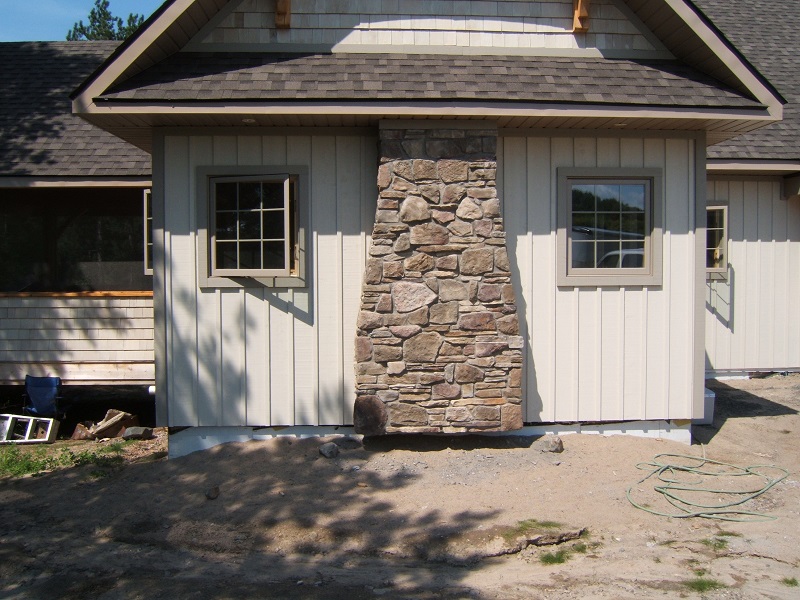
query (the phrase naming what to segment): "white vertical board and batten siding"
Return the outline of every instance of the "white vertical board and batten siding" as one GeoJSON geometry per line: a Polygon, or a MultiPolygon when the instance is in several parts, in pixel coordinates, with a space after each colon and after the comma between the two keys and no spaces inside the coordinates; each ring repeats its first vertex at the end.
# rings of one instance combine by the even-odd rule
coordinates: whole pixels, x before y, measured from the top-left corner
{"type": "Polygon", "coordinates": [[[707,183],[707,202],[709,206],[728,205],[728,271],[726,280],[709,280],[706,284],[706,369],[712,372],[740,371],[779,371],[800,369],[800,323],[795,306],[800,295],[800,199],[783,199],[780,178],[726,178],[720,175],[707,183]]]}
{"type": "Polygon", "coordinates": [[[522,331],[526,338],[526,422],[598,421],[691,418],[698,393],[692,358],[699,338],[693,313],[697,298],[696,273],[700,267],[695,234],[696,159],[694,138],[576,137],[517,136],[510,133],[501,138],[501,185],[510,253],[513,257],[522,331]],[[662,169],[665,188],[662,207],[664,258],[662,286],[556,287],[556,258],[557,168],[574,167],[641,167],[662,169]]]}
{"type": "Polygon", "coordinates": [[[166,365],[169,423],[173,426],[225,426],[336,425],[350,423],[354,396],[353,347],[362,280],[376,198],[377,144],[375,137],[343,134],[339,135],[196,136],[168,134],[165,138],[165,254],[166,365]],[[229,165],[309,165],[310,207],[307,228],[307,287],[295,288],[200,289],[197,277],[197,167],[229,165]]]}

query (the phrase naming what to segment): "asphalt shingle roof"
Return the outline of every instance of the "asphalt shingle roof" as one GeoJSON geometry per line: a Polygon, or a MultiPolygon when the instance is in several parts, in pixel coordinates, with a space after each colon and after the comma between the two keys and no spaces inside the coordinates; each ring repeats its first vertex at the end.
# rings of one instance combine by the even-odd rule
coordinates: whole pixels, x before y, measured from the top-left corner
{"type": "Polygon", "coordinates": [[[0,43],[0,76],[3,84],[0,88],[0,176],[51,177],[149,177],[151,169],[150,155],[139,149],[71,114],[70,94],[117,46],[119,42],[21,42],[17,43],[0,43]]]}
{"type": "Polygon", "coordinates": [[[645,61],[552,57],[365,54],[186,53],[178,53],[103,94],[105,100],[138,102],[293,101],[467,101],[613,104],[620,105],[703,107],[758,107],[755,101],[680,63],[667,61],[645,61]]]}
{"type": "Polygon", "coordinates": [[[800,63],[800,0],[694,0],[696,4],[723,33],[778,90],[789,102],[784,107],[784,120],[709,148],[708,158],[730,159],[800,160],[800,77],[798,73],[800,63]]]}

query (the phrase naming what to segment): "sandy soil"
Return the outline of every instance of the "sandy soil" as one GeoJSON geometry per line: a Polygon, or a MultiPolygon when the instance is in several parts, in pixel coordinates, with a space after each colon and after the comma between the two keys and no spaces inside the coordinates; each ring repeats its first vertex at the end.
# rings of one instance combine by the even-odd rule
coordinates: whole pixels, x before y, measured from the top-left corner
{"type": "MultiPolygon", "coordinates": [[[[0,598],[310,598],[314,599],[409,598],[521,599],[698,597],[739,599],[800,598],[800,588],[790,584],[800,578],[800,374],[742,381],[710,382],[719,395],[714,426],[696,427],[694,446],[629,437],[563,436],[564,453],[543,452],[544,440],[509,438],[384,438],[362,444],[342,441],[338,458],[322,458],[317,439],[232,444],[172,461],[163,460],[164,438],[129,446],[126,465],[101,471],[90,465],[0,483],[0,598]],[[789,476],[743,508],[768,514],[775,520],[745,523],[657,516],[631,506],[625,495],[630,485],[635,499],[655,510],[674,511],[652,488],[637,465],[663,453],[692,454],[742,466],[773,464],[788,469],[789,476]],[[700,594],[685,585],[699,577],[725,586],[700,594]],[[543,554],[568,550],[566,563],[543,565],[543,554]],[[536,546],[562,537],[561,544],[536,546]]],[[[709,499],[713,503],[725,494],[715,493],[709,499]]]]}

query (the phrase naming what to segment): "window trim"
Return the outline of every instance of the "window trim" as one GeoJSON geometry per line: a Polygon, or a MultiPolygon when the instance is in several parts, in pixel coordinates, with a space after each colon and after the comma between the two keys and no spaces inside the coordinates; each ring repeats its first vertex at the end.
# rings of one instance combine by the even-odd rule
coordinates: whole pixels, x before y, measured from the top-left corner
{"type": "Polygon", "coordinates": [[[729,224],[728,220],[729,216],[729,209],[728,204],[720,201],[709,201],[706,206],[706,212],[705,233],[703,258],[706,275],[706,280],[727,280],[728,275],[729,257],[729,224]],[[707,262],[708,242],[707,231],[708,233],[708,213],[712,210],[723,210],[723,225],[724,255],[722,267],[709,267],[707,262]]]}
{"type": "Polygon", "coordinates": [[[145,189],[143,192],[143,247],[144,251],[143,262],[144,274],[153,276],[153,266],[149,258],[151,254],[148,250],[154,248],[153,239],[153,223],[152,200],[152,189],[145,189]]]}
{"type": "Polygon", "coordinates": [[[662,265],[663,177],[661,169],[649,168],[597,168],[563,167],[557,169],[557,215],[558,219],[557,238],[557,286],[562,287],[613,287],[636,286],[662,286],[662,265]],[[644,214],[650,219],[646,226],[647,231],[644,241],[644,266],[640,268],[622,268],[610,269],[588,268],[573,268],[569,265],[571,238],[569,230],[571,211],[570,183],[576,180],[589,180],[599,182],[647,181],[650,189],[649,205],[644,214]]]}
{"type": "Polygon", "coordinates": [[[309,203],[308,192],[310,179],[308,167],[303,165],[265,165],[261,166],[224,166],[220,167],[202,166],[196,169],[197,195],[197,262],[198,284],[200,288],[253,288],[264,287],[275,288],[306,287],[307,238],[306,233],[309,216],[309,203]],[[295,207],[295,246],[289,249],[295,254],[295,271],[291,274],[264,274],[264,270],[214,270],[213,265],[213,229],[215,218],[211,187],[215,180],[224,179],[232,181],[277,178],[294,179],[296,188],[295,207]]]}

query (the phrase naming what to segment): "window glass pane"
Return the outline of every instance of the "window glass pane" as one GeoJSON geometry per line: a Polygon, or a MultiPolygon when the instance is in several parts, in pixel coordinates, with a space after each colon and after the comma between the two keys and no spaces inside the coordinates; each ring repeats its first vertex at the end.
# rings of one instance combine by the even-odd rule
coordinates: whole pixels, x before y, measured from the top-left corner
{"type": "Polygon", "coordinates": [[[260,208],[261,204],[261,186],[260,182],[241,182],[239,185],[239,210],[246,211],[260,208]]]}
{"type": "Polygon", "coordinates": [[[638,238],[643,239],[646,234],[646,223],[644,213],[633,214],[631,213],[623,213],[621,216],[621,230],[623,239],[638,238]]]}
{"type": "Polygon", "coordinates": [[[241,242],[239,245],[239,268],[244,269],[261,269],[261,244],[258,242],[241,242]]]}
{"type": "Polygon", "coordinates": [[[284,207],[284,182],[263,182],[263,205],[264,209],[282,208],[284,207]]]}
{"type": "Polygon", "coordinates": [[[711,209],[707,211],[707,228],[724,228],[724,211],[721,209],[711,209]]]}
{"type": "Polygon", "coordinates": [[[220,240],[236,240],[236,212],[218,212],[216,215],[216,237],[220,240]]]}
{"type": "Polygon", "coordinates": [[[721,248],[723,240],[723,230],[707,230],[707,248],[711,249],[716,248],[721,248]]]}
{"type": "Polygon", "coordinates": [[[601,213],[597,215],[598,231],[598,238],[605,239],[620,239],[620,213],[601,213]]]}
{"type": "Polygon", "coordinates": [[[244,240],[261,240],[261,211],[253,211],[251,212],[239,212],[239,239],[244,240]]]}
{"type": "Polygon", "coordinates": [[[645,208],[646,188],[645,184],[625,184],[621,186],[621,210],[626,211],[639,211],[644,212],[645,208]]]}
{"type": "Polygon", "coordinates": [[[613,184],[596,185],[597,205],[597,209],[600,211],[620,211],[620,186],[613,184]]]}
{"type": "Polygon", "coordinates": [[[216,242],[216,269],[237,269],[237,246],[236,242],[216,242]]]}
{"type": "Polygon", "coordinates": [[[286,266],[284,242],[280,241],[281,242],[266,242],[263,244],[264,258],[264,268],[269,269],[282,269],[286,266]]]}
{"type": "Polygon", "coordinates": [[[596,220],[595,213],[575,213],[573,216],[573,239],[581,239],[585,240],[590,239],[594,239],[596,235],[596,220]]]}
{"type": "Polygon", "coordinates": [[[620,259],[620,243],[617,241],[604,241],[598,242],[597,253],[597,267],[602,268],[619,267],[620,259]]]}
{"type": "Polygon", "coordinates": [[[595,256],[595,242],[590,242],[572,241],[572,268],[590,268],[594,266],[595,256]]]}
{"type": "Polygon", "coordinates": [[[595,185],[572,185],[572,211],[593,211],[596,209],[594,191],[595,185]]]}
{"type": "Polygon", "coordinates": [[[216,210],[236,210],[236,195],[237,185],[234,181],[229,183],[216,183],[216,210]]]}
{"type": "Polygon", "coordinates": [[[708,249],[706,252],[707,257],[706,266],[708,268],[724,268],[724,254],[721,250],[717,249],[708,249]]]}
{"type": "Polygon", "coordinates": [[[264,231],[263,239],[270,240],[280,240],[284,239],[284,211],[265,211],[263,214],[263,233],[264,231]]]}

